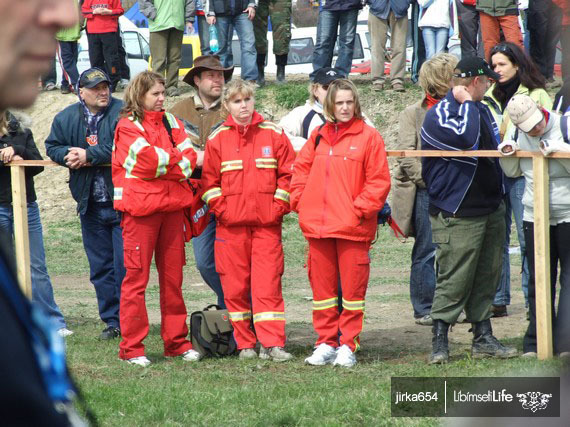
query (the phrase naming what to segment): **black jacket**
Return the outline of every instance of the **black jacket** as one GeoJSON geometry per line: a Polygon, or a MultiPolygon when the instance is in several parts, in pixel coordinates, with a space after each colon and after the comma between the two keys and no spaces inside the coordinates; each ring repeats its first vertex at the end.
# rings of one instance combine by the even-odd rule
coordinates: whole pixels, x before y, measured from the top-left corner
{"type": "Polygon", "coordinates": [[[85,214],[88,205],[93,178],[98,168],[102,170],[111,201],[113,198],[113,188],[110,165],[115,129],[122,106],[122,101],[111,97],[111,101],[98,125],[98,145],[89,145],[87,141],[87,124],[82,104],[78,103],[71,105],[56,115],[53,121],[50,134],[45,142],[47,155],[55,162],[66,167],[64,158],[70,147],[79,147],[87,150],[87,161],[91,163],[92,167],[83,167],[79,169],[70,169],[69,185],[73,198],[78,204],[77,209],[80,214],[85,214]]]}
{"type": "MultiPolygon", "coordinates": [[[[20,156],[25,160],[42,160],[42,157],[37,148],[33,138],[32,132],[28,129],[24,129],[15,117],[11,116],[9,120],[8,133],[0,138],[0,149],[8,147],[13,147],[16,155],[20,156]]],[[[0,204],[10,204],[12,201],[11,184],[11,168],[3,165],[0,161],[0,204]]],[[[27,203],[32,202],[36,200],[36,195],[34,187],[33,177],[43,171],[43,167],[40,166],[36,167],[25,167],[27,203]]]]}
{"type": "MultiPolygon", "coordinates": [[[[2,425],[11,426],[68,426],[69,422],[66,415],[58,412],[45,388],[36,357],[33,351],[31,341],[22,322],[5,294],[0,289],[0,403],[0,417],[2,425]]],[[[8,274],[8,278],[4,277],[4,285],[12,287],[19,293],[12,256],[8,243],[11,239],[3,235],[0,230],[0,261],[12,272],[8,274]]]]}

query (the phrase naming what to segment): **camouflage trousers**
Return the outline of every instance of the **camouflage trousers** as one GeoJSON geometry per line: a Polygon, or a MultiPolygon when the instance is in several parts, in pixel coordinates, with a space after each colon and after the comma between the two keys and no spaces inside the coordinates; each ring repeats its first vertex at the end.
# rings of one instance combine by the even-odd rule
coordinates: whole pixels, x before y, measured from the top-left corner
{"type": "Polygon", "coordinates": [[[291,24],[292,0],[259,0],[258,5],[253,23],[254,27],[255,40],[256,50],[258,54],[267,54],[268,46],[267,38],[268,22],[268,18],[270,15],[273,34],[273,53],[276,55],[284,55],[288,54],[291,37],[291,24]]]}

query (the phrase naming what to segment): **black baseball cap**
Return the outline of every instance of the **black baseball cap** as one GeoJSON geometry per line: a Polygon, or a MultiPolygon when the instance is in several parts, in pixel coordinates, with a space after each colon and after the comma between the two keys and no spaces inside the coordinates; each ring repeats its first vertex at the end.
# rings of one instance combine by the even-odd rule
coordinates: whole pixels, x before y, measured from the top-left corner
{"type": "Polygon", "coordinates": [[[344,77],[337,69],[329,67],[325,67],[318,70],[314,75],[313,82],[318,83],[322,85],[328,85],[333,81],[344,77]]]}
{"type": "Polygon", "coordinates": [[[82,73],[79,82],[79,88],[86,88],[90,89],[93,88],[102,82],[106,82],[110,85],[111,83],[109,78],[105,72],[98,68],[93,67],[89,69],[82,73]]]}
{"type": "Polygon", "coordinates": [[[477,56],[469,56],[471,57],[466,57],[460,60],[456,66],[454,76],[462,78],[473,77],[485,75],[495,80],[499,80],[500,75],[492,70],[488,63],[483,59],[477,56]]]}

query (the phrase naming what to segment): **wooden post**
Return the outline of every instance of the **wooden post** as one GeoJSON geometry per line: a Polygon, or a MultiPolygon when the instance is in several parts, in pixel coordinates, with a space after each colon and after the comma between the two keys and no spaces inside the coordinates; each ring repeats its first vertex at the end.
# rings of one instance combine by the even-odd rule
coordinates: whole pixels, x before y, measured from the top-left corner
{"type": "Polygon", "coordinates": [[[537,357],[542,360],[553,358],[553,341],[551,295],[550,276],[551,278],[550,263],[549,208],[549,189],[548,158],[538,156],[533,158],[534,204],[534,249],[535,271],[536,315],[537,351],[537,357]]]}
{"type": "Polygon", "coordinates": [[[12,200],[14,223],[14,233],[17,271],[18,280],[24,294],[31,299],[32,295],[31,278],[30,258],[28,224],[25,176],[25,167],[11,165],[12,200]]]}

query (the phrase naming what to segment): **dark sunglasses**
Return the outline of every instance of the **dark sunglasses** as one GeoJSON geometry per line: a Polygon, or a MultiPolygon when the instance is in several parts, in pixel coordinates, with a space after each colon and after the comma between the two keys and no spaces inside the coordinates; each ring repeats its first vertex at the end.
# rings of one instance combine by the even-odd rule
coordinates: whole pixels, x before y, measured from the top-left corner
{"type": "Polygon", "coordinates": [[[327,91],[329,87],[329,84],[324,84],[326,85],[321,85],[324,90],[327,91]]]}
{"type": "Polygon", "coordinates": [[[491,56],[496,53],[506,53],[510,55],[511,56],[513,56],[513,52],[511,48],[508,45],[501,43],[492,48],[491,52],[491,56]]]}

